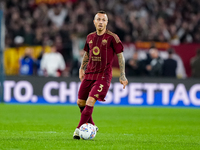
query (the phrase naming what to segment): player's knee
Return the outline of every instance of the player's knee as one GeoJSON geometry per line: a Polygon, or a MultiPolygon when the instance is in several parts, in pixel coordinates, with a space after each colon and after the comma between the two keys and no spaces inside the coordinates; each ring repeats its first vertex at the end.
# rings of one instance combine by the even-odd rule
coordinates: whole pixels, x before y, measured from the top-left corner
{"type": "Polygon", "coordinates": [[[92,97],[89,97],[87,100],[86,105],[90,106],[94,106],[94,105],[96,101],[96,99],[92,97]]]}
{"type": "Polygon", "coordinates": [[[82,106],[82,102],[78,100],[77,103],[77,104],[80,108],[82,106]]]}
{"type": "Polygon", "coordinates": [[[84,107],[86,105],[86,101],[84,100],[82,100],[78,99],[77,101],[77,105],[80,107],[84,107]]]}

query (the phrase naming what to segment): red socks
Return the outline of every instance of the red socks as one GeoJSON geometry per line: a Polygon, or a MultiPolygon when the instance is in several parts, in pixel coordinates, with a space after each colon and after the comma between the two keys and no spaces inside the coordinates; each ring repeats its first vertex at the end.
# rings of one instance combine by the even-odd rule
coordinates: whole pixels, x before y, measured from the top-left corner
{"type": "MultiPolygon", "coordinates": [[[[88,123],[90,123],[94,125],[95,125],[94,121],[93,123],[92,114],[90,118],[88,121],[88,123]]],[[[83,110],[84,110],[85,106],[81,107],[79,107],[80,109],[81,114],[83,110]]]]}
{"type": "Polygon", "coordinates": [[[79,124],[77,127],[78,129],[82,124],[87,123],[87,122],[93,124],[94,126],[94,123],[91,116],[92,116],[93,108],[94,107],[90,106],[86,105],[84,109],[83,107],[83,110],[80,108],[82,110],[81,117],[79,124]],[[90,122],[89,121],[90,119],[90,122]],[[92,123],[91,122],[92,120],[92,123]]]}
{"type": "Polygon", "coordinates": [[[94,121],[93,123],[92,114],[88,121],[88,123],[92,123],[90,124],[95,125],[94,121]]]}

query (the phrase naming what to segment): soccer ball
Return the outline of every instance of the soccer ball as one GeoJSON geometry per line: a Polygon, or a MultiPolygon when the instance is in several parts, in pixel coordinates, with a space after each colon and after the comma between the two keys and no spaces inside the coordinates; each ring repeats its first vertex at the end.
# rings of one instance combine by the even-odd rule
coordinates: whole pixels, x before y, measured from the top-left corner
{"type": "Polygon", "coordinates": [[[96,135],[96,129],[93,125],[89,123],[87,123],[83,124],[80,128],[79,135],[82,139],[86,140],[90,140],[94,138],[96,135]]]}

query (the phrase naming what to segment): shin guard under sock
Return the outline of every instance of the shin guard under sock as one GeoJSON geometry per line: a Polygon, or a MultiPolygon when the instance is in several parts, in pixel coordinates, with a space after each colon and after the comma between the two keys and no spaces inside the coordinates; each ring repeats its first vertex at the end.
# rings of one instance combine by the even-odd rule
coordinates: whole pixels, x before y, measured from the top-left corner
{"type": "MultiPolygon", "coordinates": [[[[94,125],[95,125],[93,121],[92,117],[92,115],[88,121],[88,123],[90,123],[94,125]]],[[[81,107],[79,107],[80,109],[81,114],[83,110],[84,110],[85,106],[81,107]]]]}
{"type": "Polygon", "coordinates": [[[78,126],[76,127],[78,128],[83,124],[88,122],[92,115],[93,110],[93,106],[89,106],[87,104],[81,114],[81,118],[78,126]]]}

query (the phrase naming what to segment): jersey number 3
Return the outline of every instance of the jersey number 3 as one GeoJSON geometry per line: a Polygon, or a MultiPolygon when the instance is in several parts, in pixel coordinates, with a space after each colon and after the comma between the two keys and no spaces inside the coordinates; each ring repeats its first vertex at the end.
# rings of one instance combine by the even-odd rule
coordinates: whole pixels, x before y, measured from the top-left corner
{"type": "Polygon", "coordinates": [[[101,92],[103,90],[103,86],[105,85],[100,84],[99,89],[100,87],[100,89],[96,91],[101,92]]]}

